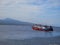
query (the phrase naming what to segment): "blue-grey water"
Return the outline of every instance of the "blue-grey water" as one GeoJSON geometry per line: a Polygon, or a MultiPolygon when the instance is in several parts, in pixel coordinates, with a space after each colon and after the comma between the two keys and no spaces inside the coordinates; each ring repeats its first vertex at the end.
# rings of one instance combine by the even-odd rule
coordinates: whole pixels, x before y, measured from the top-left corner
{"type": "Polygon", "coordinates": [[[17,39],[21,40],[28,39],[36,37],[43,37],[41,38],[53,37],[60,36],[60,28],[56,27],[53,27],[54,31],[52,32],[48,32],[38,31],[32,30],[32,26],[28,26],[18,25],[0,25],[0,40],[7,39],[17,39]]]}

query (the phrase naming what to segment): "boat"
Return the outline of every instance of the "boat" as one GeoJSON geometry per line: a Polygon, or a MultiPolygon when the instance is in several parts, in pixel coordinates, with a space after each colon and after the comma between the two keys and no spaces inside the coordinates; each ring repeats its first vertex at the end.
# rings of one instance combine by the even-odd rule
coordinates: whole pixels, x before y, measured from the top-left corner
{"type": "Polygon", "coordinates": [[[32,26],[32,29],[38,31],[53,31],[53,27],[52,26],[42,25],[36,24],[32,26]]]}

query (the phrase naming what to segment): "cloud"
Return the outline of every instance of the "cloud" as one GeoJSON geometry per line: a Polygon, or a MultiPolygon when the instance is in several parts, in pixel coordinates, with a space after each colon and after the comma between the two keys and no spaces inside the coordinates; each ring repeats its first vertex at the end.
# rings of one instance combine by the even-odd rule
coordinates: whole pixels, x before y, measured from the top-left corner
{"type": "Polygon", "coordinates": [[[60,16],[60,0],[4,0],[0,1],[0,18],[7,18],[5,17],[13,18],[19,20],[23,20],[24,21],[38,23],[49,24],[53,25],[51,24],[55,25],[59,24],[60,26],[59,22],[60,23],[58,20],[59,20],[60,16]]]}

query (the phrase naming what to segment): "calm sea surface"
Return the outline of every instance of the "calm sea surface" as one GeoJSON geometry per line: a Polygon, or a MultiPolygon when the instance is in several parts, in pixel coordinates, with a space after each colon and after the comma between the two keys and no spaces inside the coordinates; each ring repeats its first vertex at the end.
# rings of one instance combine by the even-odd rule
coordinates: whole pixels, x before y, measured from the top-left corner
{"type": "Polygon", "coordinates": [[[32,30],[32,26],[28,26],[18,25],[19,26],[13,25],[0,25],[0,39],[20,39],[20,40],[33,38],[34,37],[44,37],[42,38],[53,37],[60,36],[60,28],[56,27],[53,27],[54,31],[53,32],[49,32],[37,31],[32,30]]]}

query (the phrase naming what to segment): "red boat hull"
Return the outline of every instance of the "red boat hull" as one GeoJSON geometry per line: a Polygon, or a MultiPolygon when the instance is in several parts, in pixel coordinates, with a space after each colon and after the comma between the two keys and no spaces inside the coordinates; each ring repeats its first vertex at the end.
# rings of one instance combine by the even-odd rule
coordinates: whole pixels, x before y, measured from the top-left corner
{"type": "Polygon", "coordinates": [[[41,28],[33,27],[32,28],[33,30],[40,31],[46,31],[47,32],[52,30],[45,30],[41,28]]]}
{"type": "Polygon", "coordinates": [[[42,28],[32,27],[33,30],[43,31],[43,29],[42,28]]]}
{"type": "Polygon", "coordinates": [[[41,31],[53,31],[53,27],[52,26],[48,26],[44,25],[46,26],[42,25],[36,24],[32,26],[32,29],[38,31],[36,30],[41,31]]]}

